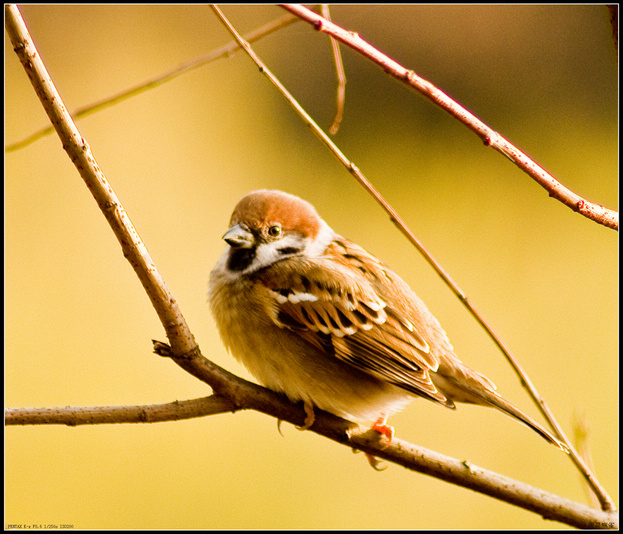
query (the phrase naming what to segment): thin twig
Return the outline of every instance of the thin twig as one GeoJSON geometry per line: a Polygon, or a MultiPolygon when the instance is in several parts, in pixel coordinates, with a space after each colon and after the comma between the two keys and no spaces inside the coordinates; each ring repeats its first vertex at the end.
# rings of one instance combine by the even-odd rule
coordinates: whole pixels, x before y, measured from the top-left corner
{"type": "Polygon", "coordinates": [[[321,31],[344,43],[379,65],[388,73],[417,90],[477,134],[484,143],[504,155],[530,176],[545,189],[549,195],[586,217],[607,227],[618,230],[618,212],[586,200],[564,186],[549,173],[535,162],[527,155],[468,111],[431,83],[387,56],[361,38],[357,33],[346,30],[301,5],[282,5],[281,7],[295,14],[321,31]]]}
{"type": "MultiPolygon", "coordinates": [[[[336,113],[333,122],[330,127],[329,130],[330,135],[335,135],[338,131],[343,117],[345,101],[345,95],[346,79],[339,43],[331,37],[330,38],[334,59],[338,83],[337,92],[337,100],[336,113]]],[[[326,4],[322,4],[321,10],[323,15],[326,19],[330,20],[330,15],[329,6],[326,4]]]]}
{"type": "MultiPolygon", "coordinates": [[[[156,76],[120,93],[105,98],[99,101],[88,104],[71,112],[71,116],[76,120],[90,115],[112,106],[172,80],[181,75],[221,58],[227,58],[239,50],[239,44],[233,41],[189,62],[183,64],[169,71],[156,76]]],[[[252,43],[299,20],[295,15],[285,15],[285,16],[268,23],[246,34],[245,39],[252,43]]],[[[48,126],[37,131],[22,140],[5,146],[5,153],[21,149],[54,132],[53,126],[48,126]]]]}
{"type": "Polygon", "coordinates": [[[315,134],[331,151],[355,178],[375,199],[386,211],[396,225],[426,259],[482,326],[506,357],[542,413],[554,430],[565,444],[569,447],[571,458],[599,499],[603,510],[609,511],[615,509],[613,501],[575,450],[567,437],[546,404],[525,372],[484,318],[469,301],[465,294],[442,267],[428,252],[398,214],[380,194],[357,167],[350,161],[315,122],[295,99],[272,73],[255,53],[249,44],[245,42],[218,7],[213,5],[214,11],[252,60],[256,63],[260,70],[277,88],[315,134]]]}

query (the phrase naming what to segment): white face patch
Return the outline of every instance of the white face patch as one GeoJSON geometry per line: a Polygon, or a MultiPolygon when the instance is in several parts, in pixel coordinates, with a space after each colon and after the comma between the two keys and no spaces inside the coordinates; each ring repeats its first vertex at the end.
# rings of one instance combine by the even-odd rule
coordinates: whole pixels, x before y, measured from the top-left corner
{"type": "Polygon", "coordinates": [[[335,232],[321,219],[320,229],[315,240],[307,246],[307,254],[311,257],[319,257],[323,255],[329,245],[336,236],[335,232]]]}
{"type": "Polygon", "coordinates": [[[274,263],[283,257],[278,253],[275,242],[267,244],[260,244],[256,249],[256,254],[254,259],[247,272],[251,271],[255,271],[274,263]]]}

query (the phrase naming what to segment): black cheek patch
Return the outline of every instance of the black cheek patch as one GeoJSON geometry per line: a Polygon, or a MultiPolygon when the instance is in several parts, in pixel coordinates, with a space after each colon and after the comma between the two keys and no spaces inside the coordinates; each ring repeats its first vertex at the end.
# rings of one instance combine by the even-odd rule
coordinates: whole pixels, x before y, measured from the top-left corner
{"type": "Polygon", "coordinates": [[[282,255],[290,255],[295,254],[301,252],[302,248],[292,247],[283,247],[285,248],[281,248],[277,249],[277,252],[282,255]]]}

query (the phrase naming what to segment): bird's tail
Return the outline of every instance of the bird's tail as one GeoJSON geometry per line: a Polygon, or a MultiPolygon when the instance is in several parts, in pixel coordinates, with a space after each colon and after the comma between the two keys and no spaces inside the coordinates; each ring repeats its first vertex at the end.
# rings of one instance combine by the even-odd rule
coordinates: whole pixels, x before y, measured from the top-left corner
{"type": "Polygon", "coordinates": [[[569,448],[533,419],[511,404],[497,393],[495,385],[486,377],[463,365],[452,367],[452,371],[444,374],[438,373],[431,375],[434,384],[449,400],[448,407],[455,407],[452,401],[493,407],[527,426],[537,433],[547,441],[569,454],[569,448]]]}
{"type": "Polygon", "coordinates": [[[537,433],[547,441],[560,449],[567,454],[569,453],[569,449],[566,444],[557,439],[554,435],[544,428],[538,423],[501,397],[494,393],[490,398],[485,399],[488,404],[498,409],[507,415],[527,426],[537,433]]]}

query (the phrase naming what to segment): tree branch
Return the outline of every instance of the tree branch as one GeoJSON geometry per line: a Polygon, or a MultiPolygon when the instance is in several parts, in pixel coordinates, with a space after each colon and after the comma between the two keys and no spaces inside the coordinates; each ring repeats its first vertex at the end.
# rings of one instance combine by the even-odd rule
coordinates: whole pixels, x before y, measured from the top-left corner
{"type": "Polygon", "coordinates": [[[229,412],[233,412],[235,408],[230,399],[221,396],[213,395],[205,398],[183,401],[176,401],[165,404],[137,406],[103,406],[81,407],[29,408],[6,408],[5,413],[5,425],[9,426],[20,425],[52,425],[61,424],[69,426],[128,423],[152,423],[188,419],[229,412]]]}
{"type": "MultiPolygon", "coordinates": [[[[343,445],[359,450],[414,471],[434,477],[475,491],[539,514],[545,519],[557,521],[579,528],[618,528],[618,514],[603,512],[463,461],[458,460],[396,438],[386,447],[379,439],[378,433],[317,409],[315,421],[309,430],[343,445]]],[[[301,404],[293,404],[281,395],[235,376],[221,369],[221,380],[229,384],[228,391],[233,396],[217,396],[150,406],[62,408],[10,409],[5,411],[6,425],[59,424],[73,426],[85,424],[148,423],[177,420],[245,409],[253,409],[296,425],[304,424],[306,414],[301,404]]],[[[199,354],[185,359],[187,369],[192,369],[195,376],[209,383],[213,382],[213,364],[199,354]]]]}
{"type": "Polygon", "coordinates": [[[14,48],[51,122],[62,142],[63,147],[76,167],[120,243],[124,256],[132,266],[143,286],[161,322],[164,326],[171,345],[176,354],[182,354],[193,351],[197,346],[176,302],[156,268],[145,246],[119,200],[98,165],[87,142],[81,135],[66,108],[38,52],[16,5],[5,5],[6,28],[14,48]]]}
{"type": "Polygon", "coordinates": [[[431,83],[387,56],[361,38],[357,33],[346,30],[302,5],[285,5],[280,6],[295,14],[318,30],[342,42],[377,64],[394,77],[415,89],[476,133],[483,141],[487,145],[504,155],[530,176],[547,191],[549,195],[584,216],[607,227],[618,230],[618,213],[603,206],[586,200],[564,186],[549,173],[535,162],[527,155],[468,111],[431,83]]]}

